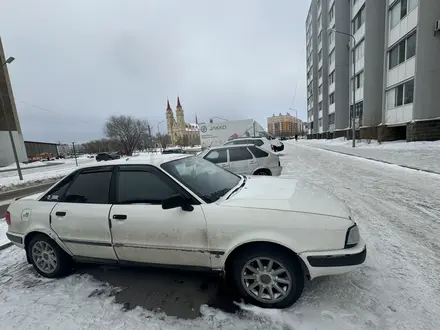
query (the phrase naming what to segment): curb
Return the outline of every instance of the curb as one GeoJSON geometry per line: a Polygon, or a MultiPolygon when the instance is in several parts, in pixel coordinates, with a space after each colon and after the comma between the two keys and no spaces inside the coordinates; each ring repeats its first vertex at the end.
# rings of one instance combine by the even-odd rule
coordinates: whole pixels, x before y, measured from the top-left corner
{"type": "Polygon", "coordinates": [[[13,244],[14,243],[10,242],[8,243],[7,243],[3,245],[0,246],[0,251],[4,250],[12,246],[13,244]]]}
{"type": "Polygon", "coordinates": [[[348,153],[325,148],[326,147],[311,147],[313,148],[325,150],[327,151],[345,155],[362,159],[365,159],[374,161],[391,165],[399,166],[400,167],[410,169],[412,170],[424,172],[437,175],[440,175],[440,172],[438,172],[431,170],[423,169],[411,166],[398,164],[382,160],[375,159],[375,158],[359,156],[348,153]]]}

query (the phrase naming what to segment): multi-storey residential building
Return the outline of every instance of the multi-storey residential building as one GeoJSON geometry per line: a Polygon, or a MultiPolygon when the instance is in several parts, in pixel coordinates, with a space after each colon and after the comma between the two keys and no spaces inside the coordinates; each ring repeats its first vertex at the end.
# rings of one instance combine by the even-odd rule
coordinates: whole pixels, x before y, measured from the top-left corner
{"type": "Polygon", "coordinates": [[[440,77],[440,31],[435,31],[436,21],[440,20],[440,0],[434,0],[312,0],[306,23],[307,42],[308,48],[308,70],[317,66],[317,75],[308,71],[307,80],[309,93],[308,106],[309,137],[313,138],[346,136],[351,137],[352,114],[355,114],[356,129],[363,138],[422,140],[427,139],[440,139],[440,94],[437,87],[437,81],[440,77]],[[325,24],[328,29],[327,38],[321,36],[320,24],[325,24]],[[328,99],[319,96],[328,94],[328,99]],[[313,82],[317,80],[316,89],[313,82]],[[355,96],[353,101],[353,87],[355,96]],[[316,61],[313,60],[316,52],[316,61]]]}
{"type": "Polygon", "coordinates": [[[435,31],[435,24],[440,18],[440,0],[387,0],[386,5],[387,11],[385,29],[385,38],[386,54],[384,60],[384,97],[382,117],[383,128],[379,132],[383,139],[407,138],[407,141],[440,139],[440,94],[439,90],[440,70],[440,31],[435,31]]]}
{"type": "Polygon", "coordinates": [[[302,121],[288,113],[285,116],[280,113],[277,117],[274,113],[273,116],[267,118],[268,131],[271,135],[279,137],[295,136],[293,135],[297,134],[302,134],[302,121]]]}
{"type": "Polygon", "coordinates": [[[336,35],[333,30],[349,33],[349,1],[321,0],[312,0],[306,23],[307,56],[308,110],[308,134],[314,137],[323,137],[336,130],[345,130],[348,126],[349,51],[347,47],[349,40],[348,35],[336,35]]]}

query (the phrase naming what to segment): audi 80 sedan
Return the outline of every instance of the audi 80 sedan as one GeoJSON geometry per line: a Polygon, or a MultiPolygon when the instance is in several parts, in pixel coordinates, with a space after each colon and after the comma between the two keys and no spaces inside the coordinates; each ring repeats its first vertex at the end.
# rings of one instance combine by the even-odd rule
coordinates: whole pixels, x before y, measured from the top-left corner
{"type": "Polygon", "coordinates": [[[71,272],[75,262],[84,262],[132,265],[178,266],[184,269],[206,269],[222,273],[236,288],[245,301],[266,308],[284,308],[293,304],[302,294],[305,279],[313,279],[320,276],[347,273],[363,263],[366,257],[366,246],[346,204],[322,188],[290,178],[237,175],[199,157],[180,155],[160,155],[144,159],[116,160],[107,164],[98,163],[77,169],[43,193],[13,201],[6,212],[9,240],[25,250],[28,262],[43,276],[53,278],[64,276],[71,272]]]}

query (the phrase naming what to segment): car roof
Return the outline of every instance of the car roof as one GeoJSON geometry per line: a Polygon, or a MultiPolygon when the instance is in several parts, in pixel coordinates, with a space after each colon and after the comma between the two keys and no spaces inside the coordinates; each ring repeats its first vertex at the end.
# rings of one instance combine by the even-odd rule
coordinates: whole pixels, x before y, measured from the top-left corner
{"type": "Polygon", "coordinates": [[[225,145],[214,147],[209,148],[209,150],[224,149],[228,148],[245,147],[259,147],[252,144],[235,144],[231,145],[225,145]]]}
{"type": "Polygon", "coordinates": [[[193,155],[183,154],[149,154],[151,155],[146,155],[130,157],[122,157],[121,159],[113,160],[104,163],[97,163],[89,164],[81,166],[82,169],[87,168],[99,167],[111,165],[152,165],[158,167],[162,164],[171,161],[183,158],[189,157],[193,157],[193,155]]]}
{"type": "Polygon", "coordinates": [[[230,140],[226,141],[227,142],[228,142],[236,140],[242,140],[257,139],[268,139],[265,137],[257,137],[253,136],[255,137],[242,137],[234,138],[230,140]]]}

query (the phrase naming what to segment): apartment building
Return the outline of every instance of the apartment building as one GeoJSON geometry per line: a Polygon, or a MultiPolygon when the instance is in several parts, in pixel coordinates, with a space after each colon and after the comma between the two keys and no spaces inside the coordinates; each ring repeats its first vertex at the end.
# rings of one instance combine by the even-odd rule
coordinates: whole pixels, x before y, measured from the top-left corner
{"type": "Polygon", "coordinates": [[[268,117],[267,120],[268,132],[272,135],[278,137],[286,137],[293,136],[297,134],[303,134],[302,127],[302,121],[295,116],[293,116],[289,113],[284,115],[280,113],[277,117],[274,113],[272,117],[268,117]]]}
{"type": "Polygon", "coordinates": [[[308,111],[315,116],[308,116],[310,138],[351,136],[352,116],[354,112],[357,133],[363,138],[422,140],[427,139],[440,139],[440,95],[436,82],[440,77],[440,31],[435,31],[435,24],[440,18],[440,1],[436,0],[312,0],[306,23],[307,39],[308,44],[317,45],[307,50],[312,60],[316,51],[317,76],[307,76],[312,97],[308,99],[308,111]],[[327,37],[319,37],[321,23],[328,28],[327,37]],[[318,80],[316,90],[313,83],[314,79],[318,80]],[[316,35],[316,43],[311,40],[316,35]],[[319,120],[316,125],[316,114],[319,120]],[[313,96],[317,94],[316,102],[313,96]]]}
{"type": "Polygon", "coordinates": [[[349,35],[336,34],[333,30],[349,33],[349,15],[350,7],[348,1],[322,0],[312,0],[308,16],[306,21],[307,59],[308,107],[308,134],[312,137],[328,137],[330,132],[337,130],[344,130],[348,128],[349,98],[349,50],[348,46],[349,35]]]}

